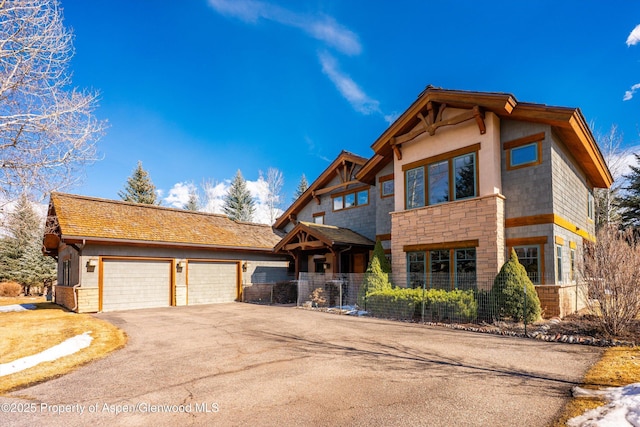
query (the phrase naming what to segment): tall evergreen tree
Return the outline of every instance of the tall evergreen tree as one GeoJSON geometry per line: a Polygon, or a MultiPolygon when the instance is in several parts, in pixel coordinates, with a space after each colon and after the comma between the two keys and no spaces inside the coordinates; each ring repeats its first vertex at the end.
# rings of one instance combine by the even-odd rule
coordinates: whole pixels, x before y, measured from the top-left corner
{"type": "Polygon", "coordinates": [[[225,214],[232,220],[251,222],[255,211],[255,204],[240,170],[238,170],[224,201],[223,209],[225,214]]]}
{"type": "Polygon", "coordinates": [[[303,173],[301,177],[298,185],[296,189],[294,194],[293,201],[297,200],[308,188],[309,184],[306,177],[304,173],[303,173]]]}
{"type": "Polygon", "coordinates": [[[119,197],[125,201],[146,204],[159,205],[160,203],[157,197],[155,185],[152,182],[148,172],[142,168],[142,161],[138,161],[137,167],[128,179],[124,190],[118,193],[119,197]]]}
{"type": "Polygon", "coordinates": [[[621,218],[623,226],[627,227],[640,228],[640,154],[634,154],[638,165],[634,166],[630,164],[631,173],[625,177],[627,184],[624,188],[624,193],[620,199],[619,205],[621,209],[621,218]]]}
{"type": "Polygon", "coordinates": [[[8,235],[0,241],[0,280],[12,280],[26,286],[43,285],[45,280],[53,280],[56,275],[56,263],[52,258],[44,256],[41,251],[44,228],[44,223],[27,197],[22,195],[14,208],[7,216],[7,229],[8,235]]]}

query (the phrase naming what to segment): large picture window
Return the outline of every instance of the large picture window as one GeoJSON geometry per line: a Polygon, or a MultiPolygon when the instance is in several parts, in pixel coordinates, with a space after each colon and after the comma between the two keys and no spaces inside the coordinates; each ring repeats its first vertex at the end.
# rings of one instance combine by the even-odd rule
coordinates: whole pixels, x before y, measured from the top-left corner
{"type": "Polygon", "coordinates": [[[408,286],[413,288],[440,289],[446,290],[459,289],[472,289],[476,287],[476,248],[462,248],[460,249],[439,249],[407,252],[408,286]]]}
{"type": "Polygon", "coordinates": [[[405,179],[406,209],[410,209],[443,203],[454,200],[460,200],[477,196],[477,154],[475,150],[480,146],[476,145],[470,148],[450,153],[450,157],[443,155],[432,158],[405,166],[405,179]]]}

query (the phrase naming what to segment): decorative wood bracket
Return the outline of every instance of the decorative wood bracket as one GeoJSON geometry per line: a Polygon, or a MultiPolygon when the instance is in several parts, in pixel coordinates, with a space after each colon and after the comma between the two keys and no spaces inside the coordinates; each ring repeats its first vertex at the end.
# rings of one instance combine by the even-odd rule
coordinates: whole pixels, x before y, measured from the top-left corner
{"type": "Polygon", "coordinates": [[[390,141],[390,145],[393,151],[396,156],[397,160],[401,160],[402,158],[402,153],[400,148],[400,144],[398,144],[395,137],[391,137],[390,141]]]}
{"type": "MultiPolygon", "coordinates": [[[[403,143],[411,140],[422,133],[428,132],[431,136],[435,135],[438,128],[446,126],[456,125],[469,120],[475,119],[481,135],[486,133],[486,126],[484,120],[484,114],[480,107],[476,105],[471,109],[446,120],[442,118],[444,110],[447,108],[447,104],[435,104],[430,101],[427,104],[427,113],[426,117],[420,112],[416,115],[420,121],[419,125],[413,130],[409,132],[390,139],[390,145],[398,157],[399,146],[403,143]]],[[[397,158],[401,160],[401,155],[397,158]]]]}

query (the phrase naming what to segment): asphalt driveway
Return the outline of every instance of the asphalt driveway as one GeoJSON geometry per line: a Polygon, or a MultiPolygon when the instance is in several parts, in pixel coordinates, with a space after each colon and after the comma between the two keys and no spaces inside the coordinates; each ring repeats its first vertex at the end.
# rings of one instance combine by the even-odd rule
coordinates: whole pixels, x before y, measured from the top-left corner
{"type": "Polygon", "coordinates": [[[601,355],[597,348],[464,332],[405,323],[312,312],[291,307],[271,307],[234,303],[228,304],[137,310],[96,315],[124,329],[131,336],[127,347],[60,378],[22,390],[1,398],[0,424],[16,426],[53,425],[157,425],[309,425],[546,426],[569,399],[570,389],[601,355]],[[20,413],[6,413],[7,404],[20,413]]]}

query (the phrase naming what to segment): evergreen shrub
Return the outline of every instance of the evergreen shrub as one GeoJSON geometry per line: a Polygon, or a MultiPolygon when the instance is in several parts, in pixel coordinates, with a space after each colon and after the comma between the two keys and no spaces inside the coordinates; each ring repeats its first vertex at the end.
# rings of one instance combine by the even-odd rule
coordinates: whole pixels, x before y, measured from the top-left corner
{"type": "Polygon", "coordinates": [[[516,252],[512,248],[510,258],[502,267],[495,279],[491,293],[491,300],[494,306],[494,312],[500,318],[509,318],[515,321],[522,321],[526,318],[527,322],[533,322],[539,319],[541,312],[541,305],[534,286],[528,276],[525,267],[519,261],[516,252]],[[525,315],[524,292],[526,288],[526,313],[525,315]]]}

